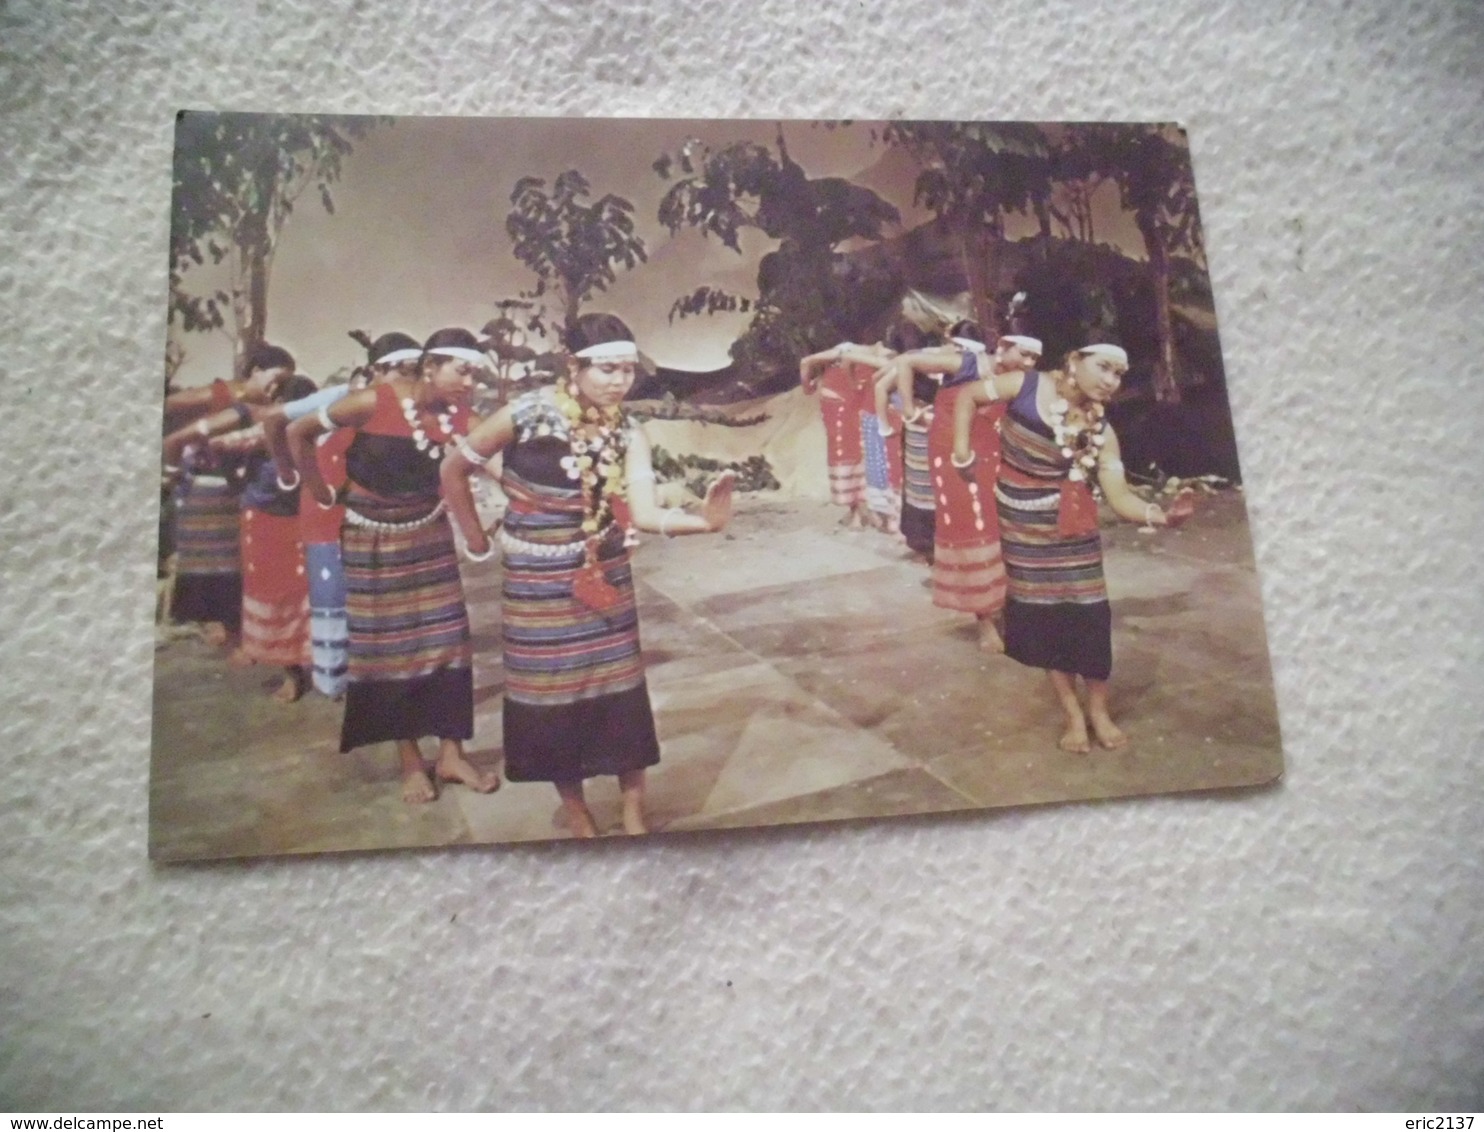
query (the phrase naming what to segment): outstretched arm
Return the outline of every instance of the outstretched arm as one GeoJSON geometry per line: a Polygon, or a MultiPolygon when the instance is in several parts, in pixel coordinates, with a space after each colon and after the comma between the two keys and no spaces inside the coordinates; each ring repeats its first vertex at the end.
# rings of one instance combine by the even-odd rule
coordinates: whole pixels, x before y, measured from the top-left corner
{"type": "Polygon", "coordinates": [[[321,506],[328,508],[335,504],[334,494],[321,477],[315,447],[315,439],[322,433],[341,427],[359,428],[372,418],[376,405],[376,395],[373,389],[348,394],[328,408],[324,407],[292,423],[287,429],[287,442],[292,464],[300,474],[304,487],[321,506]]]}
{"type": "Polygon", "coordinates": [[[886,417],[890,389],[895,386],[904,409],[912,405],[912,379],[914,374],[951,374],[959,371],[964,362],[965,353],[953,347],[937,347],[899,355],[877,370],[875,384],[875,400],[878,419],[884,421],[886,417]]]}
{"type": "Polygon", "coordinates": [[[212,438],[252,425],[257,417],[263,415],[263,410],[255,411],[241,404],[199,418],[191,425],[176,430],[166,437],[163,443],[163,459],[168,472],[178,465],[187,446],[204,444],[212,438]]]}
{"type": "Polygon", "coordinates": [[[838,363],[854,363],[878,367],[893,356],[893,352],[882,345],[866,346],[846,342],[829,349],[812,354],[800,361],[800,380],[805,392],[812,394],[817,390],[819,373],[830,365],[838,363]]]}
{"type": "Polygon", "coordinates": [[[710,485],[699,514],[687,514],[680,508],[662,509],[657,502],[650,446],[641,426],[633,429],[626,460],[627,498],[635,525],[643,531],[668,535],[695,534],[721,531],[729,524],[732,513],[733,473],[725,472],[710,485]]]}
{"type": "Polygon", "coordinates": [[[516,432],[511,409],[504,407],[474,427],[466,439],[449,449],[441,465],[440,475],[445,503],[464,540],[469,556],[477,560],[487,559],[493,548],[488,534],[480,524],[470,479],[498,452],[515,440],[516,432]]]}
{"type": "Polygon", "coordinates": [[[291,424],[334,404],[350,394],[351,390],[347,384],[327,387],[301,399],[271,408],[262,418],[267,447],[276,467],[280,483],[288,483],[298,475],[288,440],[288,429],[291,424]]]}
{"type": "Polygon", "coordinates": [[[1018,370],[996,375],[963,387],[956,400],[954,408],[952,463],[963,477],[972,478],[971,468],[976,456],[970,445],[973,416],[979,407],[1003,400],[1012,400],[1020,391],[1027,376],[1018,370]]]}
{"type": "Polygon", "coordinates": [[[1153,503],[1147,503],[1134,493],[1127,483],[1118,440],[1112,426],[1106,426],[1103,433],[1106,439],[1100,453],[1098,469],[1099,483],[1110,506],[1119,517],[1131,522],[1144,523],[1153,526],[1178,526],[1194,513],[1194,499],[1187,493],[1178,494],[1167,510],[1153,503]]]}

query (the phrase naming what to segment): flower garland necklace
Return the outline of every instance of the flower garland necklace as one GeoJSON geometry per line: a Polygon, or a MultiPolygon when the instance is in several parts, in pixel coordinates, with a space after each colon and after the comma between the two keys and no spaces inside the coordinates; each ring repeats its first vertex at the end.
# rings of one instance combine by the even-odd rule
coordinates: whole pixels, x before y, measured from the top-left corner
{"type": "Polygon", "coordinates": [[[622,495],[626,446],[625,416],[620,407],[584,409],[575,395],[569,378],[562,378],[556,384],[553,396],[557,406],[567,420],[570,455],[561,459],[561,465],[570,479],[580,481],[584,505],[583,532],[592,537],[614,520],[613,499],[622,495]]]}
{"type": "Polygon", "coordinates": [[[1086,410],[1086,419],[1075,427],[1067,425],[1066,420],[1071,404],[1062,393],[1062,377],[1056,380],[1057,397],[1049,405],[1049,423],[1063,458],[1073,461],[1067,476],[1071,482],[1086,482],[1097,492],[1096,472],[1101,452],[1107,441],[1104,405],[1093,401],[1086,410]]]}
{"type": "Polygon", "coordinates": [[[454,432],[452,410],[448,409],[435,415],[437,430],[441,434],[430,438],[425,428],[429,414],[420,411],[415,397],[405,397],[400,402],[403,415],[409,426],[415,446],[426,454],[430,460],[438,461],[442,459],[445,447],[455,442],[458,438],[454,432]]]}

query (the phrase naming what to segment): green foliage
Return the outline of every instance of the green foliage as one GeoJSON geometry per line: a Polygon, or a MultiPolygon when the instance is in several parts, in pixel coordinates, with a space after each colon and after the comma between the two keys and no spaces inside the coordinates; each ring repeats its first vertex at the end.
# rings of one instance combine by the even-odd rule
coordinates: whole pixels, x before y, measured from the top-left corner
{"type": "Polygon", "coordinates": [[[173,177],[174,191],[170,245],[170,318],[188,332],[224,329],[231,315],[241,349],[243,333],[260,341],[266,317],[267,275],[281,230],[303,194],[311,189],[323,208],[335,211],[330,189],[341,175],[343,159],[383,119],[318,115],[271,115],[183,112],[178,115],[173,177]],[[192,266],[231,260],[233,288],[198,296],[185,290],[185,276],[192,266]]]}
{"type": "Polygon", "coordinates": [[[582,305],[594,292],[604,290],[617,278],[617,268],[631,269],[648,259],[645,244],[634,231],[632,202],[611,193],[589,203],[592,187],[575,168],[558,175],[549,193],[544,179],[524,176],[516,184],[510,198],[513,207],[506,217],[506,230],[513,242],[515,256],[537,276],[537,287],[522,298],[539,299],[549,291],[555,292],[565,320],[564,331],[574,323],[582,305]]]}
{"type": "Polygon", "coordinates": [[[676,455],[655,444],[652,448],[652,465],[659,483],[683,482],[688,490],[696,496],[704,496],[709,486],[722,472],[731,471],[736,475],[735,490],[739,492],[753,492],[777,490],[781,487],[765,457],[759,454],[739,462],[723,462],[690,454],[676,455]]]}
{"type": "Polygon", "coordinates": [[[849,336],[859,324],[863,292],[834,248],[849,239],[880,240],[885,226],[900,220],[897,210],[874,192],[840,177],[812,178],[790,157],[780,128],[775,149],[744,141],[714,151],[697,141],[689,141],[674,155],[662,154],[652,167],[663,180],[683,173],[661,201],[657,218],[673,233],[690,226],[741,254],[741,232],[752,228],[779,243],[760,263],[756,300],[704,286],[675,301],[670,317],[737,311],[754,313],[753,322],[731,350],[734,360],[751,372],[770,374],[796,367],[798,358],[849,336]]]}
{"type": "Polygon", "coordinates": [[[1132,213],[1146,239],[1156,234],[1169,253],[1182,253],[1204,264],[1204,254],[1188,147],[1184,134],[1175,127],[1156,124],[1089,123],[1069,126],[1060,152],[1059,168],[1066,176],[1095,174],[1117,183],[1123,208],[1132,213]]]}
{"type": "Polygon", "coordinates": [[[1040,128],[1032,123],[901,121],[888,123],[878,134],[885,143],[906,148],[924,166],[915,183],[915,201],[940,216],[951,217],[958,223],[987,225],[998,230],[1004,212],[1024,210],[1049,187],[1049,146],[1040,128]]]}

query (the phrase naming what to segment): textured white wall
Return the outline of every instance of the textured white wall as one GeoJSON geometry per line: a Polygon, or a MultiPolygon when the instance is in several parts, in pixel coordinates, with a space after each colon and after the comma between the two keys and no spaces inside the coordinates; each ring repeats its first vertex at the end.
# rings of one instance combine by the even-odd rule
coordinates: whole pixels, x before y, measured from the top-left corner
{"type": "Polygon", "coordinates": [[[1127,4],[1024,0],[1000,4],[565,2],[492,5],[8,1],[0,11],[0,337],[0,581],[0,1108],[624,1106],[1479,1107],[1484,1101],[1484,872],[1481,856],[1481,505],[1478,479],[1484,348],[1484,12],[1471,0],[1127,4]],[[172,111],[184,107],[392,113],[1181,119],[1190,129],[1259,557],[1289,763],[1286,786],[1257,796],[1169,798],[935,820],[617,843],[152,869],[144,860],[155,490],[172,111]]]}

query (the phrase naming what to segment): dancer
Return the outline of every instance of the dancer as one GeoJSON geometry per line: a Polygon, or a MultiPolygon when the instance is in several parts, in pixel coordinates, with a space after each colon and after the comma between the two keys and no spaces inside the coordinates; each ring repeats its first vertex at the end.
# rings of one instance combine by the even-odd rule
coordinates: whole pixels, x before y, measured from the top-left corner
{"type": "Polygon", "coordinates": [[[977,408],[994,400],[1009,401],[1002,428],[1002,459],[995,490],[1009,589],[1005,613],[1005,649],[1014,660],[1047,671],[1066,720],[1059,747],[1081,754],[1091,750],[1088,728],[1101,746],[1117,750],[1129,741],[1108,713],[1108,682],[1111,672],[1111,614],[1104,582],[1097,508],[1088,484],[1096,482],[1113,511],[1122,519],[1152,526],[1174,526],[1188,518],[1195,508],[1189,495],[1178,496],[1167,511],[1136,496],[1126,483],[1117,436],[1105,418],[1105,408],[1119,387],[1128,365],[1126,352],[1116,345],[1094,344],[1069,353],[1061,370],[1044,373],[1001,372],[967,386],[955,405],[953,464],[966,481],[976,482],[976,466],[986,457],[972,448],[972,423],[977,408]],[[1081,675],[1088,696],[1085,712],[1077,693],[1076,678],[1081,675]]]}
{"type": "Polygon", "coordinates": [[[317,435],[343,427],[356,430],[346,454],[345,521],[341,535],[346,580],[349,653],[341,752],[375,742],[396,741],[401,766],[402,797],[411,804],[436,798],[435,782],[460,782],[481,793],[498,789],[500,778],[467,762],[461,745],[473,735],[473,683],[469,626],[452,533],[439,493],[438,469],[446,446],[454,444],[470,423],[468,407],[476,376],[488,364],[474,336],[465,329],[451,328],[438,331],[425,344],[418,377],[395,376],[290,425],[288,436],[295,467],[315,499],[328,509],[339,501],[321,477],[314,444],[317,435]],[[431,778],[417,742],[430,734],[440,741],[431,778]]]}
{"type": "Polygon", "coordinates": [[[240,628],[242,593],[238,484],[228,477],[229,467],[209,450],[208,441],[215,436],[252,425],[294,373],[295,361],[287,350],[264,343],[251,352],[244,363],[245,379],[230,382],[223,380],[170,395],[166,400],[166,418],[175,428],[162,442],[165,481],[177,485],[176,537],[177,563],[171,616],[179,623],[201,623],[203,637],[212,645],[223,646],[240,628]]]}
{"type": "MultiPolygon", "coordinates": [[[[307,492],[300,492],[299,526],[308,578],[312,678],[313,688],[333,700],[344,696],[347,680],[349,637],[346,609],[346,585],[340,542],[345,507],[338,502],[327,510],[307,492]]],[[[352,335],[368,349],[368,365],[357,368],[348,384],[331,386],[268,413],[263,422],[266,440],[278,472],[280,486],[294,487],[300,482],[288,441],[287,430],[292,423],[332,405],[349,394],[396,375],[410,381],[417,379],[422,346],[408,335],[396,331],[382,335],[374,342],[358,332],[352,335]]],[[[316,436],[315,457],[321,479],[337,497],[346,482],[345,455],[356,434],[353,429],[339,429],[316,436]]]]}
{"type": "Polygon", "coordinates": [[[1042,350],[1038,339],[1014,335],[1001,336],[992,359],[986,356],[986,345],[962,334],[975,328],[961,324],[953,329],[960,332],[945,348],[910,353],[880,371],[876,393],[879,405],[886,386],[911,387],[911,380],[925,373],[944,375],[932,408],[927,440],[927,454],[936,500],[933,570],[933,603],[939,607],[973,615],[977,619],[980,649],[992,654],[1005,651],[995,620],[1005,607],[1006,579],[993,492],[1000,459],[999,426],[1005,408],[999,401],[977,406],[971,421],[971,449],[980,457],[968,482],[953,474],[951,464],[956,404],[982,373],[999,374],[1020,373],[1034,366],[1042,350]]]}
{"type": "Polygon", "coordinates": [[[843,344],[808,356],[800,361],[800,384],[806,394],[818,393],[828,444],[827,460],[831,502],[846,509],[841,526],[876,525],[867,506],[867,480],[865,444],[861,421],[867,410],[867,374],[877,368],[888,355],[880,347],[843,344]]]}
{"type": "MultiPolygon", "coordinates": [[[[286,674],[273,695],[279,703],[295,703],[308,688],[310,649],[308,582],[299,525],[300,495],[297,482],[284,484],[268,452],[261,424],[212,440],[212,446],[242,464],[240,559],[242,563],[241,643],[229,660],[238,665],[258,663],[282,666],[286,674]]],[[[280,387],[276,395],[291,399],[306,397],[316,390],[312,380],[298,375],[280,387]]],[[[265,416],[280,415],[283,406],[271,406],[265,416]]]]}
{"type": "Polygon", "coordinates": [[[659,746],[645,677],[629,554],[631,527],[668,536],[721,531],[731,516],[732,476],[726,473],[710,486],[699,514],[659,508],[649,444],[641,427],[628,419],[620,404],[635,381],[638,352],[628,327],[612,315],[582,315],[567,335],[572,375],[516,400],[481,424],[445,458],[442,475],[446,500],[474,561],[485,561],[495,550],[476,513],[470,480],[498,452],[504,452],[502,485],[510,503],[498,535],[504,562],[502,609],[506,687],[503,711],[505,773],[511,782],[552,781],[559,795],[569,828],[576,837],[594,837],[599,832],[584,799],[584,779],[616,774],[622,795],[622,827],[631,836],[649,832],[644,811],[645,770],[659,761],[659,746]]]}

